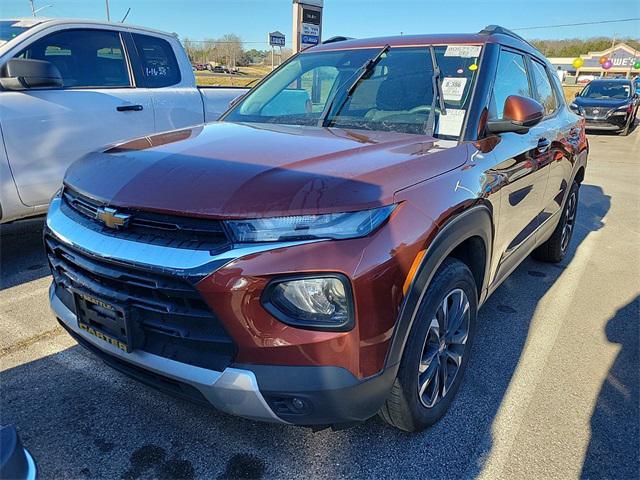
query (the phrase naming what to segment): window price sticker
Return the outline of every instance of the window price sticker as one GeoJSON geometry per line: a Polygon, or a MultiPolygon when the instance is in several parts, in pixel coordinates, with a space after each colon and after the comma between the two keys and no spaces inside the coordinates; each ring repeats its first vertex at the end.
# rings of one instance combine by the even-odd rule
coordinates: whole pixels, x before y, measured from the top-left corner
{"type": "Polygon", "coordinates": [[[439,114],[438,119],[437,134],[458,137],[460,134],[466,111],[465,109],[460,109],[446,108],[446,115],[439,114]]]}
{"type": "Polygon", "coordinates": [[[461,100],[464,92],[465,87],[467,82],[467,78],[463,77],[444,77],[442,84],[442,88],[444,99],[447,101],[453,101],[457,102],[461,100]]]}
{"type": "Polygon", "coordinates": [[[480,46],[466,45],[448,45],[444,55],[446,57],[476,58],[480,55],[481,48],[480,46]]]}

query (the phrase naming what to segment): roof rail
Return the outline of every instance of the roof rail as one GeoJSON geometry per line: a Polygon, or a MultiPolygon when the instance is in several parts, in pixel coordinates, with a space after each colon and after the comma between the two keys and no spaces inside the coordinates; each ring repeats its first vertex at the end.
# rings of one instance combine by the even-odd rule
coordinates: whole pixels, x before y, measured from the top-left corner
{"type": "Polygon", "coordinates": [[[501,26],[497,25],[488,25],[477,34],[482,35],[487,35],[500,34],[513,37],[530,45],[532,44],[519,35],[512,31],[501,26]]]}
{"type": "Polygon", "coordinates": [[[322,44],[327,44],[339,42],[353,39],[353,37],[339,36],[334,36],[322,42],[322,44]]]}

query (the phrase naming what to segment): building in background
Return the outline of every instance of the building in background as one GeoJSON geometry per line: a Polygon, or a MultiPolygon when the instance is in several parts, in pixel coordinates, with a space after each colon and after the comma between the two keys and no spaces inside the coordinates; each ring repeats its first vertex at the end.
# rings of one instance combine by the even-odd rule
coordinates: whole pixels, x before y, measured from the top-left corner
{"type": "Polygon", "coordinates": [[[601,51],[584,54],[580,56],[584,63],[578,70],[572,64],[576,57],[561,57],[549,58],[549,60],[557,69],[561,80],[565,83],[571,84],[576,83],[586,83],[594,78],[603,76],[612,77],[616,77],[633,78],[640,75],[640,69],[635,69],[634,64],[640,61],[640,51],[636,50],[625,43],[618,43],[611,48],[601,51]],[[611,60],[613,65],[609,70],[605,70],[599,62],[601,57],[605,57],[611,60]]]}

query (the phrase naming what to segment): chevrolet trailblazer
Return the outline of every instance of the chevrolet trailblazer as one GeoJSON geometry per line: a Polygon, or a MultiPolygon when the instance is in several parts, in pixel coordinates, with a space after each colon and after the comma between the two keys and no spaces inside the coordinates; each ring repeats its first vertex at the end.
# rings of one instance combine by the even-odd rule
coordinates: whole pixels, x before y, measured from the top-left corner
{"type": "Polygon", "coordinates": [[[366,420],[378,412],[387,423],[406,431],[418,431],[441,419],[457,393],[469,361],[479,307],[531,252],[540,260],[559,263],[569,250],[588,153],[583,119],[568,109],[552,65],[536,49],[512,32],[493,25],[476,34],[426,35],[352,40],[337,38],[294,56],[233,105],[218,122],[137,139],[85,156],[70,167],[49,211],[44,238],[54,279],[50,291],[51,306],[61,324],[77,341],[117,369],[145,383],[243,417],[300,425],[334,425],[366,420]]]}

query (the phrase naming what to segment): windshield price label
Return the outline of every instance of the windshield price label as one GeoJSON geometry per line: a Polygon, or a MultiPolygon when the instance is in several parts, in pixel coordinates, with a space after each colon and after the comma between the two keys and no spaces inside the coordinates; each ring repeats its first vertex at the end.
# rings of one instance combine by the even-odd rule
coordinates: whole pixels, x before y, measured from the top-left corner
{"type": "Polygon", "coordinates": [[[446,101],[453,101],[457,102],[461,100],[464,92],[465,87],[467,82],[467,78],[463,77],[444,77],[442,85],[443,96],[446,101]]]}
{"type": "Polygon", "coordinates": [[[437,133],[440,135],[459,136],[465,116],[466,110],[460,109],[446,108],[446,115],[439,114],[438,119],[437,133]]]}
{"type": "Polygon", "coordinates": [[[446,50],[444,56],[447,57],[475,58],[479,56],[481,50],[481,46],[461,45],[449,45],[446,50]]]}

